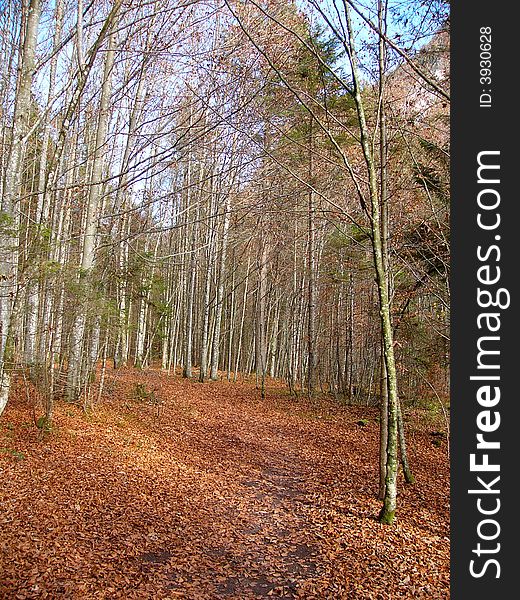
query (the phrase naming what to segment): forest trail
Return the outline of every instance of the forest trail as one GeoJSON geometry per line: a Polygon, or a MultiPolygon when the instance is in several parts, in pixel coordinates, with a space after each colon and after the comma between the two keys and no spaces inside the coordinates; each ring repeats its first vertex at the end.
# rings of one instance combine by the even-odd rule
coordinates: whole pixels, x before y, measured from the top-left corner
{"type": "Polygon", "coordinates": [[[409,424],[410,452],[418,484],[409,487],[400,480],[399,515],[395,527],[382,526],[376,521],[380,504],[374,495],[377,483],[377,455],[378,425],[373,408],[340,406],[324,401],[311,406],[306,399],[292,399],[283,387],[271,384],[263,401],[252,383],[209,382],[201,384],[153,371],[130,370],[108,371],[105,398],[89,416],[71,405],[57,405],[55,431],[42,437],[34,426],[31,407],[22,380],[17,383],[12,400],[0,422],[0,598],[143,599],[282,598],[337,599],[449,598],[449,476],[445,445],[433,446],[429,432],[432,426],[421,421],[415,413],[409,424]],[[155,392],[157,403],[138,397],[138,389],[155,392]]]}

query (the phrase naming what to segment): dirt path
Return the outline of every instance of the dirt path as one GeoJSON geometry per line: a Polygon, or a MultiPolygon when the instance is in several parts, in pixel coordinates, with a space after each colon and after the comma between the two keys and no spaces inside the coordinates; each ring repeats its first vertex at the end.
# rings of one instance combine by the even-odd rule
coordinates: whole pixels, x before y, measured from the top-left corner
{"type": "Polygon", "coordinates": [[[0,598],[44,598],[199,599],[235,598],[376,599],[449,597],[448,468],[444,448],[435,447],[419,424],[410,431],[411,454],[418,482],[412,489],[401,484],[399,522],[393,529],[377,524],[378,501],[373,497],[377,478],[377,425],[369,408],[341,409],[329,403],[316,407],[289,398],[282,388],[273,388],[263,402],[252,385],[222,382],[202,384],[164,376],[157,372],[127,372],[109,373],[107,397],[89,418],[66,404],[57,408],[57,430],[43,440],[32,425],[31,411],[21,387],[0,423],[0,598]],[[154,390],[163,404],[152,406],[135,398],[136,382],[154,390]],[[368,418],[368,426],[356,424],[361,417],[368,418]]]}
{"type": "MultiPolygon", "coordinates": [[[[243,491],[240,505],[237,509],[239,522],[247,518],[248,524],[237,529],[236,536],[239,542],[234,553],[233,573],[216,588],[220,597],[245,597],[249,594],[261,597],[272,595],[288,598],[295,598],[299,582],[308,581],[317,575],[316,557],[320,551],[311,533],[311,523],[305,510],[306,497],[305,480],[300,465],[294,457],[283,457],[276,453],[267,456],[266,464],[254,479],[243,478],[240,482],[243,491]]],[[[217,555],[224,556],[226,550],[222,549],[217,555]]]]}

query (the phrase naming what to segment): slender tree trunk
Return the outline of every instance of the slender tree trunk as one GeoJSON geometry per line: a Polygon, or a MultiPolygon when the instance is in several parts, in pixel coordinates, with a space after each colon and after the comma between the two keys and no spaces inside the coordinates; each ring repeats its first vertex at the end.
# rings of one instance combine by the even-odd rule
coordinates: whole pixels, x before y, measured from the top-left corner
{"type": "MultiPolygon", "coordinates": [[[[194,309],[196,288],[196,242],[195,229],[193,229],[189,263],[189,270],[186,279],[186,288],[185,292],[186,300],[186,326],[185,333],[186,339],[183,377],[190,378],[193,376],[192,368],[193,369],[192,361],[193,361],[194,309]]],[[[195,220],[198,220],[198,211],[195,220]]]]}
{"type": "MultiPolygon", "coordinates": [[[[386,65],[386,50],[383,38],[379,37],[379,81],[380,123],[379,148],[380,158],[380,192],[382,239],[382,250],[383,260],[387,273],[389,269],[388,234],[388,212],[387,183],[387,153],[386,114],[384,84],[386,65]]],[[[386,481],[388,434],[388,377],[384,351],[382,346],[381,350],[380,429],[379,492],[378,496],[382,501],[385,497],[386,487],[386,481]]],[[[383,0],[378,0],[378,17],[380,30],[383,31],[385,7],[383,0]]]]}
{"type": "MultiPolygon", "coordinates": [[[[12,341],[11,337],[13,313],[17,296],[18,276],[19,208],[21,189],[21,177],[23,168],[24,138],[27,133],[31,111],[31,88],[35,67],[35,53],[40,15],[40,0],[30,0],[26,19],[17,80],[18,84],[15,100],[12,137],[7,159],[0,214],[1,218],[0,229],[0,403],[0,416],[8,401],[11,377],[10,373],[12,357],[12,341]]],[[[20,31],[24,28],[23,22],[20,31]]]]}
{"type": "Polygon", "coordinates": [[[205,281],[202,322],[201,351],[200,370],[199,381],[203,383],[207,375],[208,365],[209,343],[210,319],[211,273],[214,266],[216,227],[214,214],[214,194],[212,188],[210,192],[208,233],[207,236],[208,249],[207,254],[207,261],[205,281]]]}
{"type": "MultiPolygon", "coordinates": [[[[36,342],[40,293],[40,278],[33,277],[28,281],[26,319],[25,344],[25,361],[27,365],[32,365],[36,358],[36,342]]],[[[45,184],[49,145],[51,130],[51,123],[47,117],[44,127],[39,167],[37,201],[35,216],[36,227],[43,224],[49,211],[45,184]]],[[[55,10],[55,27],[53,45],[54,50],[59,46],[64,15],[63,1],[57,0],[55,10]]],[[[51,60],[49,78],[49,84],[47,100],[47,108],[50,107],[54,95],[57,69],[57,53],[51,60]]],[[[39,358],[40,362],[42,358],[41,352],[39,358]]]]}
{"type": "Polygon", "coordinates": [[[232,365],[233,353],[233,346],[235,330],[235,304],[236,300],[235,279],[236,268],[235,253],[233,248],[232,257],[232,268],[231,293],[229,309],[229,325],[227,361],[227,381],[231,380],[232,365]]]}
{"type": "MultiPolygon", "coordinates": [[[[315,392],[315,385],[316,357],[315,344],[316,334],[315,330],[316,312],[315,254],[315,218],[314,195],[312,187],[308,194],[308,236],[307,273],[308,297],[307,346],[308,362],[307,373],[307,390],[309,398],[312,398],[315,392]]],[[[311,183],[313,178],[313,117],[310,115],[309,132],[309,139],[308,176],[311,183]]]]}
{"type": "Polygon", "coordinates": [[[114,34],[110,33],[105,61],[95,145],[94,158],[92,168],[91,181],[86,212],[85,232],[83,240],[83,249],[80,267],[80,279],[83,297],[72,328],[68,370],[67,389],[67,397],[69,401],[76,401],[82,389],[81,372],[82,356],[87,318],[87,299],[90,293],[92,272],[95,259],[95,245],[98,222],[98,214],[101,200],[103,159],[105,154],[105,146],[107,135],[112,74],[114,59],[114,34]]]}
{"type": "Polygon", "coordinates": [[[119,230],[119,234],[121,239],[117,249],[118,274],[117,283],[118,311],[117,334],[118,338],[114,355],[114,368],[120,368],[126,366],[128,358],[128,346],[127,342],[128,322],[127,292],[128,288],[127,274],[129,251],[127,238],[129,233],[129,226],[130,216],[125,210],[125,202],[124,200],[121,207],[124,212],[122,216],[119,230]]]}
{"type": "Polygon", "coordinates": [[[407,452],[406,438],[405,433],[403,415],[402,417],[401,401],[398,404],[398,429],[401,463],[406,483],[414,483],[414,477],[411,471],[409,464],[407,452]]]}
{"type": "Polygon", "coordinates": [[[238,345],[235,359],[234,376],[234,381],[237,381],[238,374],[240,366],[241,355],[243,343],[244,331],[245,318],[247,306],[247,301],[249,280],[250,268],[250,256],[248,255],[245,280],[244,283],[244,288],[242,300],[242,309],[239,329],[238,338],[238,345]]]}
{"type": "Polygon", "coordinates": [[[390,524],[394,521],[397,505],[397,482],[398,450],[397,427],[398,403],[397,376],[395,364],[393,332],[390,309],[388,271],[384,262],[381,226],[381,214],[376,172],[376,166],[371,147],[370,136],[365,115],[364,103],[361,94],[361,80],[354,43],[354,36],[349,7],[345,4],[346,23],[349,39],[348,49],[354,84],[354,97],[360,126],[361,144],[368,174],[368,183],[371,211],[371,236],[380,310],[383,344],[388,383],[388,432],[386,478],[385,483],[385,495],[379,519],[382,523],[390,524]]]}
{"type": "MultiPolygon", "coordinates": [[[[143,362],[146,332],[146,322],[148,298],[148,293],[146,288],[142,291],[139,304],[139,308],[137,326],[135,348],[135,355],[134,366],[141,370],[144,366],[143,362]]],[[[145,254],[147,251],[146,246],[145,248],[145,254]]],[[[143,285],[146,285],[146,280],[143,285]]]]}
{"type": "Polygon", "coordinates": [[[260,378],[261,393],[261,397],[265,399],[265,383],[267,364],[266,313],[267,289],[267,243],[263,235],[260,239],[261,248],[259,254],[257,297],[257,309],[256,346],[256,369],[257,379],[260,378]]]}
{"type": "Polygon", "coordinates": [[[223,307],[225,276],[225,271],[227,252],[229,224],[230,224],[230,194],[226,194],[226,201],[224,207],[224,217],[222,233],[221,250],[216,298],[214,336],[212,348],[211,367],[210,377],[213,381],[218,379],[218,373],[221,329],[221,324],[223,307]]]}
{"type": "MultiPolygon", "coordinates": [[[[389,232],[388,197],[387,188],[387,168],[388,150],[386,116],[385,92],[386,48],[384,38],[380,35],[379,40],[379,82],[380,122],[379,146],[380,152],[380,187],[382,254],[387,276],[390,307],[392,300],[392,291],[390,281],[390,257],[388,245],[390,237],[389,232]]],[[[400,402],[398,399],[397,412],[399,445],[403,471],[406,483],[413,483],[414,479],[408,461],[405,434],[400,402]]],[[[381,409],[381,422],[388,422],[388,412],[388,379],[386,374],[382,381],[385,386],[381,409]]],[[[380,31],[384,32],[386,28],[386,1],[379,0],[378,4],[379,24],[380,31]]],[[[382,456],[386,456],[386,450],[383,449],[383,443],[387,442],[386,435],[381,440],[381,448],[382,456]]],[[[384,487],[380,483],[380,491],[384,491],[384,487]]],[[[386,461],[381,460],[381,465],[386,461]]]]}
{"type": "Polygon", "coordinates": [[[380,393],[381,397],[380,402],[380,443],[379,466],[379,488],[378,499],[383,500],[385,496],[386,484],[387,453],[388,435],[388,393],[387,370],[385,364],[385,358],[383,349],[381,349],[381,382],[380,393]]]}

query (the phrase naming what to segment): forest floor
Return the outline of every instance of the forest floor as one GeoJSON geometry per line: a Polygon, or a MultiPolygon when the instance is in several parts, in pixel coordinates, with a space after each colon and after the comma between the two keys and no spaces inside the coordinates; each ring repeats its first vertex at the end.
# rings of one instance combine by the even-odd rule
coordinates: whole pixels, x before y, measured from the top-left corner
{"type": "Polygon", "coordinates": [[[16,384],[11,401],[0,421],[0,598],[141,599],[283,598],[342,599],[449,598],[449,469],[446,439],[431,436],[436,427],[422,410],[407,411],[410,459],[417,483],[407,486],[400,475],[398,517],[394,526],[383,526],[376,520],[381,503],[377,499],[379,426],[374,408],[341,406],[324,399],[314,403],[290,397],[284,387],[271,383],[264,401],[252,383],[210,382],[203,384],[151,371],[128,370],[108,371],[104,399],[90,414],[61,402],[56,408],[54,431],[44,435],[35,427],[33,406],[21,380],[16,384]],[[136,397],[137,383],[156,391],[160,406],[136,397]]]}

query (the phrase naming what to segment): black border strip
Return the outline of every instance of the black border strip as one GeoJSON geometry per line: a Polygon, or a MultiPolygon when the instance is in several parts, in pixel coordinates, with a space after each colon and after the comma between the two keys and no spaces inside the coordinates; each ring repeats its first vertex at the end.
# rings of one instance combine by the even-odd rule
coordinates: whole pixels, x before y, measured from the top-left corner
{"type": "MultiPolygon", "coordinates": [[[[520,373],[517,356],[518,338],[517,298],[513,288],[513,279],[520,270],[517,259],[520,255],[516,242],[520,240],[520,222],[515,219],[519,193],[512,185],[520,170],[515,160],[518,153],[518,106],[515,89],[518,77],[517,27],[511,3],[459,0],[451,4],[451,81],[452,241],[451,295],[452,300],[451,469],[451,597],[456,600],[488,598],[496,600],[516,597],[519,592],[515,581],[520,569],[516,564],[519,551],[517,547],[518,523],[514,484],[519,477],[517,463],[520,452],[513,440],[520,439],[519,384],[514,379],[515,368],[520,373]],[[510,291],[511,301],[509,308],[479,306],[477,296],[478,287],[497,295],[499,287],[510,291]],[[491,429],[501,420],[496,430],[484,434],[484,440],[500,441],[500,449],[477,449],[478,419],[482,410],[480,424],[491,429]],[[491,83],[481,78],[480,68],[487,68],[485,39],[481,40],[481,28],[491,27],[491,83]],[[487,151],[500,151],[499,155],[481,155],[481,161],[501,165],[499,170],[481,171],[482,178],[490,181],[478,183],[478,154],[487,151]],[[491,402],[487,407],[478,403],[478,390],[488,385],[493,395],[495,384],[500,387],[500,401],[491,408],[494,396],[481,396],[481,400],[491,402]],[[481,364],[498,364],[500,369],[477,368],[478,338],[484,348],[501,351],[499,355],[481,355],[481,364]],[[470,454],[475,454],[475,463],[483,463],[487,453],[489,464],[500,466],[500,471],[470,471],[470,454]],[[491,224],[500,212],[500,225],[490,231],[480,228],[477,222],[479,211],[491,224]],[[497,325],[497,318],[481,319],[479,330],[477,320],[480,313],[499,313],[500,329],[490,334],[485,324],[497,325]],[[483,211],[478,205],[478,195],[483,189],[494,190],[481,195],[481,202],[490,204],[493,197],[501,199],[497,209],[483,211]],[[478,269],[486,264],[490,267],[481,271],[481,278],[495,278],[500,267],[500,281],[493,285],[478,282],[478,269]],[[500,375],[500,381],[470,380],[471,376],[500,375]],[[486,335],[497,336],[500,340],[481,340],[486,335]],[[489,252],[486,260],[479,260],[476,252],[479,245],[481,258],[489,252]],[[500,183],[489,183],[499,171],[500,183]],[[485,515],[481,512],[497,510],[496,514],[485,515]],[[472,494],[467,490],[482,490],[472,494]],[[500,480],[491,484],[498,475],[500,480]]],[[[505,305],[507,294],[502,292],[499,303],[505,305]]]]}

